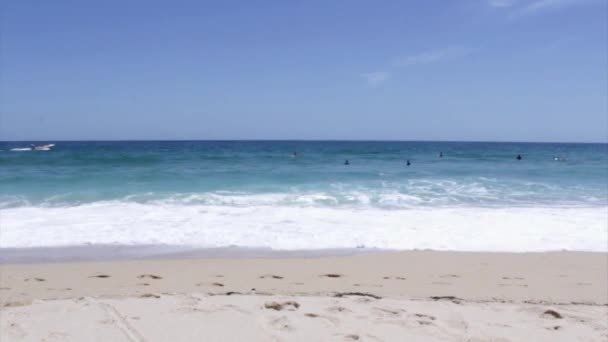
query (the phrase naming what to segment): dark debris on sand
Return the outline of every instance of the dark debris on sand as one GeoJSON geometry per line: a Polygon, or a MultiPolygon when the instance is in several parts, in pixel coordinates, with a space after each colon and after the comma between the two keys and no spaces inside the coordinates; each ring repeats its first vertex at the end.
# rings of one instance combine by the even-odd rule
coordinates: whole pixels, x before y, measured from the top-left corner
{"type": "Polygon", "coordinates": [[[290,301],[280,302],[272,301],[274,302],[266,302],[263,306],[267,309],[272,309],[278,311],[280,311],[284,309],[288,309],[295,310],[299,308],[300,304],[294,301],[290,301]]]}
{"type": "Polygon", "coordinates": [[[347,296],[359,296],[370,297],[376,299],[381,299],[382,297],[380,296],[368,293],[360,292],[341,292],[335,294],[334,297],[338,297],[339,298],[347,296]]]}
{"type": "Polygon", "coordinates": [[[563,317],[561,314],[554,310],[550,309],[549,309],[545,311],[542,316],[547,318],[562,319],[563,317]]]}

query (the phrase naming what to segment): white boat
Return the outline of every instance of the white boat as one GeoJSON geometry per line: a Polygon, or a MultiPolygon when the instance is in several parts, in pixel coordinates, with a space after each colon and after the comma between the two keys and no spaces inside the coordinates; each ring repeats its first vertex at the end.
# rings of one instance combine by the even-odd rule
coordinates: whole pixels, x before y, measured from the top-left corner
{"type": "Polygon", "coordinates": [[[47,145],[42,145],[34,146],[34,150],[44,151],[48,151],[52,149],[51,148],[55,146],[55,144],[45,144],[47,145]]]}
{"type": "Polygon", "coordinates": [[[39,151],[50,151],[53,146],[54,148],[55,144],[35,145],[31,144],[30,147],[15,148],[9,149],[12,151],[30,151],[34,150],[39,151]]]}

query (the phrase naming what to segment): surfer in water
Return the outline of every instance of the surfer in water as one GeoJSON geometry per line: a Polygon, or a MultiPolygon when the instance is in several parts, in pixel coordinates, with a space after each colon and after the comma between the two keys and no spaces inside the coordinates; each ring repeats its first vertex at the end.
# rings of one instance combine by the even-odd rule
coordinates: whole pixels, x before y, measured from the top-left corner
{"type": "Polygon", "coordinates": [[[348,159],[347,158],[344,162],[344,165],[350,165],[350,163],[348,159]]]}
{"type": "Polygon", "coordinates": [[[406,166],[410,166],[411,164],[410,160],[408,159],[406,162],[406,166]]]}
{"type": "Polygon", "coordinates": [[[516,158],[518,160],[522,160],[522,157],[519,153],[516,158]]]}
{"type": "Polygon", "coordinates": [[[439,158],[443,158],[443,152],[439,152],[439,158]]]}

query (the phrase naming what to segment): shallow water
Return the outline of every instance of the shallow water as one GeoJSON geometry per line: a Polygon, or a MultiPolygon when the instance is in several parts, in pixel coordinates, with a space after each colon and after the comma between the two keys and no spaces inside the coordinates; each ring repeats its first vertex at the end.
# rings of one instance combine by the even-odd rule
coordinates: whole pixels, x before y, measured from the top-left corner
{"type": "Polygon", "coordinates": [[[283,249],[351,248],[358,246],[397,249],[431,248],[435,249],[525,251],[566,249],[577,250],[605,250],[608,213],[608,144],[459,143],[437,142],[246,142],[181,141],[177,142],[59,142],[49,151],[18,150],[29,147],[29,143],[0,143],[0,205],[2,217],[1,247],[30,247],[96,244],[155,245],[163,244],[202,247],[243,246],[283,249]]]}

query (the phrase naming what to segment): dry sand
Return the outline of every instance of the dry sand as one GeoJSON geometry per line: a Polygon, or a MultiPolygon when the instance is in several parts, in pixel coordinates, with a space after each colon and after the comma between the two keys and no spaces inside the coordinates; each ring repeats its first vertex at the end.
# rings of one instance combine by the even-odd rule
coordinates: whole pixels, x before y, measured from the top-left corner
{"type": "Polygon", "coordinates": [[[607,341],[608,334],[608,254],[563,252],[547,253],[475,253],[413,251],[357,256],[300,258],[171,259],[94,262],[67,262],[43,264],[0,264],[0,341],[193,341],[315,341],[496,340],[607,341]]]}

